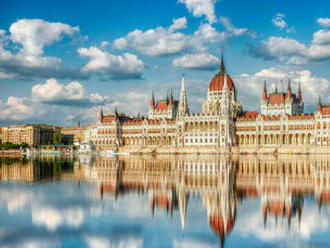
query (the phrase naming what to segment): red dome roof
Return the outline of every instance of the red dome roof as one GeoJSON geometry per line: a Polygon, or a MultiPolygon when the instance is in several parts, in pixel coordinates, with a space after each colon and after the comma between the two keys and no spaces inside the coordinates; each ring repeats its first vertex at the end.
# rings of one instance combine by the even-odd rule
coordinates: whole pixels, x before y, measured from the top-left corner
{"type": "Polygon", "coordinates": [[[209,88],[210,91],[222,91],[224,83],[224,78],[226,75],[227,85],[230,91],[234,88],[235,88],[234,84],[231,78],[228,74],[222,73],[217,73],[210,83],[209,88]]]}

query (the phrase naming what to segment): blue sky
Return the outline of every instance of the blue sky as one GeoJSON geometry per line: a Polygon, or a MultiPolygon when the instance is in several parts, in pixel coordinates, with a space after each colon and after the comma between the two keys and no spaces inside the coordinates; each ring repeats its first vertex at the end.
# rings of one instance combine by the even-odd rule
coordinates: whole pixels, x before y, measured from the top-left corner
{"type": "Polygon", "coordinates": [[[326,1],[242,1],[218,0],[128,1],[80,1],[79,4],[69,1],[58,1],[52,5],[45,1],[0,1],[1,16],[0,25],[0,126],[15,123],[38,122],[52,123],[60,125],[72,125],[79,119],[84,125],[94,122],[101,105],[109,113],[117,105],[119,110],[133,115],[146,112],[152,89],[155,89],[156,98],[164,98],[168,89],[172,88],[177,99],[182,72],[186,75],[186,87],[189,105],[194,112],[200,111],[202,102],[206,97],[208,84],[218,69],[219,54],[224,51],[226,68],[234,80],[238,93],[239,99],[243,104],[245,110],[259,110],[259,105],[263,81],[267,80],[269,91],[283,80],[285,90],[288,78],[292,78],[294,91],[301,81],[306,112],[315,112],[318,95],[322,95],[323,102],[330,101],[330,69],[330,3],[326,1]]]}

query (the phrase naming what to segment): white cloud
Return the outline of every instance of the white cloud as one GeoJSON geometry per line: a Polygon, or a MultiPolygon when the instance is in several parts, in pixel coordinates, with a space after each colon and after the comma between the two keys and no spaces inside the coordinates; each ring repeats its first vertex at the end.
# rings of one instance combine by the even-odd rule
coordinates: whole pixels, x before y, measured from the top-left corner
{"type": "Polygon", "coordinates": [[[5,103],[0,100],[0,119],[5,120],[23,120],[31,118],[35,113],[34,108],[26,103],[28,99],[24,98],[20,98],[12,96],[9,96],[7,102],[5,103]]]}
{"type": "Polygon", "coordinates": [[[70,25],[61,23],[52,23],[39,19],[21,19],[11,25],[9,29],[11,33],[10,37],[13,42],[18,43],[22,45],[22,49],[20,52],[27,56],[39,56],[43,54],[43,50],[44,46],[49,45],[53,43],[62,39],[64,34],[71,36],[75,33],[79,31],[79,27],[71,27],[70,25]]]}
{"type": "Polygon", "coordinates": [[[239,36],[246,35],[250,36],[254,38],[256,37],[256,33],[255,32],[250,30],[246,28],[238,28],[234,26],[231,22],[229,18],[225,17],[220,17],[220,21],[224,27],[225,27],[228,32],[235,36],[239,36]]]}
{"type": "Polygon", "coordinates": [[[92,46],[89,48],[79,48],[78,53],[83,57],[89,57],[90,59],[88,63],[83,66],[82,71],[85,72],[91,72],[102,73],[111,75],[111,77],[116,78],[141,78],[145,67],[145,65],[142,60],[141,60],[135,55],[130,53],[126,53],[117,56],[106,52],[101,50],[96,47],[92,46]]]}
{"type": "Polygon", "coordinates": [[[220,32],[215,29],[211,24],[207,23],[201,24],[198,29],[193,34],[187,35],[176,31],[177,29],[186,27],[186,19],[181,18],[179,19],[173,20],[173,24],[169,28],[159,27],[145,31],[139,30],[137,29],[129,33],[124,37],[115,40],[113,46],[116,49],[125,49],[132,48],[143,54],[151,56],[157,56],[172,55],[184,52],[197,52],[206,51],[206,43],[225,43],[230,37],[235,36],[247,35],[255,37],[255,33],[245,28],[237,28],[233,26],[228,18],[222,18],[221,21],[224,25],[227,31],[220,32]]]}
{"type": "Polygon", "coordinates": [[[212,70],[216,68],[219,64],[219,59],[212,55],[207,53],[199,53],[197,54],[188,54],[173,60],[172,65],[175,67],[179,67],[193,69],[212,70]]]}
{"type": "Polygon", "coordinates": [[[111,44],[107,41],[102,41],[101,44],[102,49],[103,48],[110,45],[111,44]]]}
{"type": "Polygon", "coordinates": [[[293,32],[294,30],[294,28],[293,27],[289,28],[287,22],[285,20],[285,15],[282,13],[277,13],[273,19],[272,20],[273,25],[280,29],[280,30],[284,30],[289,33],[289,32],[293,32]]]}
{"type": "Polygon", "coordinates": [[[314,33],[313,36],[312,44],[321,45],[330,45],[330,31],[322,29],[314,33]]]}
{"type": "Polygon", "coordinates": [[[102,96],[97,93],[87,94],[85,89],[81,83],[77,81],[73,81],[66,85],[59,83],[55,78],[50,78],[44,83],[37,84],[32,87],[31,93],[31,97],[32,101],[36,102],[40,102],[53,104],[68,105],[76,105],[81,107],[86,106],[104,104],[107,100],[107,98],[102,96]]]}
{"type": "Polygon", "coordinates": [[[212,23],[216,22],[216,18],[214,6],[217,1],[218,0],[178,0],[179,3],[185,4],[185,5],[189,12],[193,14],[193,16],[198,17],[205,16],[208,21],[208,22],[212,23]]]}
{"type": "Polygon", "coordinates": [[[45,225],[48,230],[50,231],[54,231],[61,225],[68,225],[69,227],[76,228],[80,226],[83,222],[84,218],[84,214],[82,209],[78,207],[74,208],[67,209],[61,210],[49,207],[42,208],[38,207],[39,208],[33,208],[32,211],[32,222],[35,224],[41,225],[45,225]]]}
{"type": "Polygon", "coordinates": [[[61,23],[53,23],[38,19],[21,19],[11,25],[9,29],[10,34],[6,34],[6,31],[1,30],[0,35],[0,78],[25,78],[33,76],[40,77],[51,74],[53,75],[64,76],[74,75],[74,71],[62,68],[62,60],[56,57],[43,56],[45,47],[59,41],[66,35],[71,37],[80,32],[79,27],[73,27],[67,24],[61,23]]]}
{"type": "Polygon", "coordinates": [[[318,18],[317,21],[321,26],[326,27],[330,27],[330,18],[318,18]]]}
{"type": "Polygon", "coordinates": [[[173,19],[173,24],[169,27],[169,31],[180,30],[178,29],[183,29],[187,28],[187,21],[186,17],[181,17],[183,18],[173,19]]]}
{"type": "Polygon", "coordinates": [[[180,52],[185,50],[192,49],[191,38],[179,32],[173,32],[176,30],[159,27],[155,28],[157,29],[151,29],[144,32],[137,29],[127,34],[127,36],[122,38],[116,39],[114,42],[114,48],[119,49],[124,49],[131,48],[135,49],[141,53],[146,55],[153,56],[160,56],[165,55],[176,54],[180,52]]]}

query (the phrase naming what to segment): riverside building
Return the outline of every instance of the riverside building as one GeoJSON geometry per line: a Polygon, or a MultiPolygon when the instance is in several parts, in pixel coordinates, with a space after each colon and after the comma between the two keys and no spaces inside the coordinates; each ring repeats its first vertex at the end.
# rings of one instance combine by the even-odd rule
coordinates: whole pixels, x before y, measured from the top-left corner
{"type": "Polygon", "coordinates": [[[292,90],[290,80],[286,92],[280,92],[276,89],[273,93],[267,94],[266,82],[261,99],[261,112],[244,112],[242,104],[237,101],[237,92],[234,82],[225,69],[223,58],[221,58],[220,70],[212,79],[207,90],[207,98],[202,107],[202,113],[190,113],[186,93],[184,77],[182,79],[180,97],[179,101],[174,100],[172,90],[166,100],[155,101],[153,92],[149,106],[149,110],[146,118],[141,117],[131,118],[116,111],[111,115],[104,115],[102,109],[99,116],[99,122],[85,130],[85,141],[92,141],[98,150],[118,149],[122,151],[138,152],[179,153],[280,153],[330,153],[330,105],[322,105],[320,99],[315,113],[305,114],[302,92],[300,84],[296,95],[292,90]]]}

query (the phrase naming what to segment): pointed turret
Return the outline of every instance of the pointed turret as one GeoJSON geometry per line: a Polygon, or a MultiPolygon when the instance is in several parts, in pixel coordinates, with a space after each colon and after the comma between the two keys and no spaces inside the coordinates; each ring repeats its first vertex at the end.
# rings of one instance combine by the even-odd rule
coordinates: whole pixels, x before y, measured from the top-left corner
{"type": "Polygon", "coordinates": [[[264,80],[264,85],[263,96],[263,100],[265,100],[266,102],[267,98],[267,91],[266,84],[266,80],[264,80]]]}
{"type": "Polygon", "coordinates": [[[286,98],[289,99],[291,98],[291,80],[289,79],[288,83],[288,87],[286,95],[286,98]]]}
{"type": "Polygon", "coordinates": [[[302,103],[302,97],[301,88],[301,84],[299,80],[299,83],[297,97],[300,103],[301,101],[302,103]]]}
{"type": "Polygon", "coordinates": [[[171,87],[169,101],[169,105],[173,105],[174,101],[173,100],[173,94],[172,89],[171,87]]]}
{"type": "Polygon", "coordinates": [[[184,79],[184,75],[183,73],[182,80],[182,84],[181,88],[179,104],[178,109],[178,115],[180,116],[184,116],[189,113],[189,111],[188,107],[186,94],[185,89],[184,79]]]}
{"type": "Polygon", "coordinates": [[[322,105],[321,100],[321,96],[319,95],[318,105],[317,110],[318,112],[322,112],[322,105]]]}
{"type": "Polygon", "coordinates": [[[278,88],[276,83],[275,86],[275,93],[278,93],[278,88]]]}
{"type": "Polygon", "coordinates": [[[150,107],[154,108],[155,104],[154,91],[153,89],[152,91],[152,97],[150,103],[150,107]]]}
{"type": "Polygon", "coordinates": [[[102,106],[101,108],[99,118],[100,122],[103,122],[103,118],[104,116],[102,106]]]}
{"type": "Polygon", "coordinates": [[[226,73],[224,62],[224,57],[222,53],[221,57],[220,70],[221,75],[222,74],[226,73]]]}
{"type": "Polygon", "coordinates": [[[118,116],[118,112],[117,105],[115,107],[114,113],[117,117],[118,116]]]}

